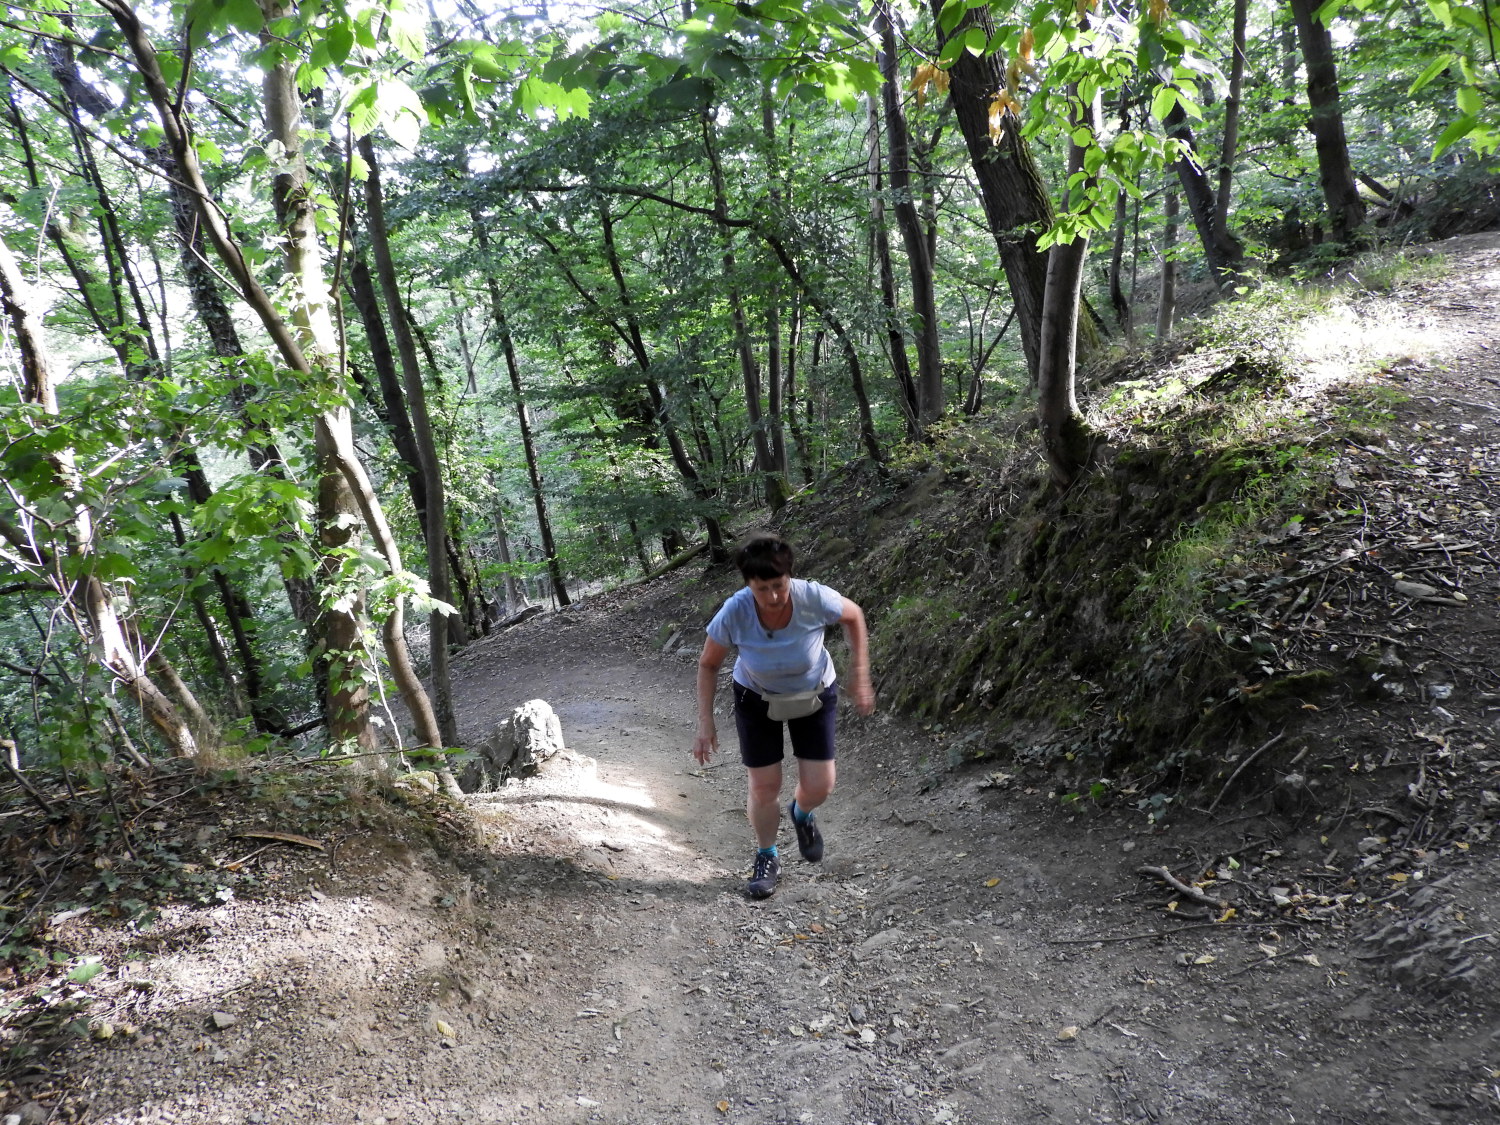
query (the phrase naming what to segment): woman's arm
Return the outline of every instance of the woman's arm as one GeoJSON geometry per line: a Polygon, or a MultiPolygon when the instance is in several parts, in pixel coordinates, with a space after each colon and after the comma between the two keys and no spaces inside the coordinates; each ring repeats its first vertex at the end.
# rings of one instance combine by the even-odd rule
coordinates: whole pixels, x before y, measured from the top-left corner
{"type": "Polygon", "coordinates": [[[698,721],[697,732],[692,752],[695,760],[706,765],[718,748],[716,729],[713,713],[713,704],[719,672],[730,649],[708,636],[699,659],[697,676],[698,721]]]}
{"type": "Polygon", "coordinates": [[[867,625],[861,607],[847,598],[843,598],[840,622],[844,628],[851,652],[851,676],[853,681],[850,691],[852,702],[860,715],[870,715],[875,709],[875,697],[869,673],[867,625]]]}

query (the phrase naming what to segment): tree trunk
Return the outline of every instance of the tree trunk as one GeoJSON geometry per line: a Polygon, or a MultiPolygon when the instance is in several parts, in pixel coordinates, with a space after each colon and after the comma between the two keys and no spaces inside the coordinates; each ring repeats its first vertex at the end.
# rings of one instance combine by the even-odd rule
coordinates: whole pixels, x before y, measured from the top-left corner
{"type": "MultiPolygon", "coordinates": [[[[796,379],[803,319],[800,295],[793,298],[785,379],[784,408],[788,427],[791,432],[804,485],[813,484],[812,462],[805,430],[799,418],[799,402],[796,379]]],[[[815,338],[821,339],[821,331],[815,334],[815,338]]]]}
{"type": "MultiPolygon", "coordinates": [[[[175,756],[195,757],[200,749],[191,728],[168,696],[152,681],[129,643],[112,592],[93,575],[86,561],[94,552],[95,518],[87,506],[77,503],[66,525],[67,566],[52,558],[45,547],[34,543],[6,522],[0,521],[0,532],[23,557],[31,557],[46,571],[53,590],[68,609],[71,621],[135,701],[175,756]]],[[[0,309],[11,322],[21,359],[22,400],[38,407],[45,416],[57,417],[58,409],[50,359],[40,334],[40,316],[31,306],[29,289],[7,245],[0,239],[0,309]]],[[[67,495],[78,497],[83,491],[71,450],[63,447],[47,456],[57,485],[67,495]]]]}
{"type": "MultiPolygon", "coordinates": [[[[504,309],[504,300],[492,271],[485,271],[493,326],[502,350],[514,398],[517,421],[521,436],[538,526],[549,575],[559,605],[568,606],[570,601],[556,549],[518,364],[504,309]]],[[[482,253],[488,253],[489,245],[488,231],[477,212],[471,215],[476,242],[482,253]]]]}
{"type": "Polygon", "coordinates": [[[1234,0],[1231,67],[1228,92],[1225,99],[1223,137],[1220,155],[1218,185],[1214,218],[1216,231],[1221,239],[1228,236],[1227,218],[1231,199],[1234,168],[1238,144],[1238,134],[1246,56],[1246,35],[1248,8],[1248,0],[1234,0]]]}
{"type": "MultiPolygon", "coordinates": [[[[289,271],[301,280],[301,298],[294,316],[297,332],[282,318],[259,283],[204,182],[185,118],[181,115],[141,21],[123,0],[98,0],[122,32],[185,183],[193,193],[204,231],[248,304],[260,320],[287,366],[310,384],[330,380],[320,361],[315,368],[298,337],[315,346],[321,333],[332,339],[332,327],[323,298],[315,241],[303,242],[312,232],[309,210],[312,204],[301,159],[300,114],[291,62],[281,64],[267,79],[267,117],[295,162],[277,181],[278,210],[301,214],[288,233],[287,255],[289,271]]],[[[320,509],[336,517],[355,505],[392,572],[401,571],[399,551],[356,453],[348,407],[340,406],[320,410],[314,421],[320,509]]],[[[336,734],[364,744],[374,743],[360,676],[352,676],[338,666],[364,652],[356,614],[342,611],[326,615],[337,622],[327,633],[336,734]]],[[[440,735],[427,695],[410,671],[400,627],[403,606],[398,598],[384,630],[388,660],[422,739],[430,745],[440,745],[440,735]]],[[[324,533],[337,528],[325,520],[324,533]]]]}
{"type": "Polygon", "coordinates": [[[897,75],[897,53],[893,19],[888,0],[875,0],[874,13],[876,28],[881,37],[882,100],[888,146],[892,207],[906,252],[911,281],[918,370],[916,385],[918,426],[922,430],[942,417],[944,410],[944,389],[932,260],[916,205],[911,172],[911,145],[900,97],[897,75]]]}
{"type": "MultiPolygon", "coordinates": [[[[766,285],[765,316],[767,347],[766,370],[767,404],[767,425],[774,472],[779,473],[785,487],[790,478],[783,419],[783,345],[781,337],[781,285],[773,280],[766,285]]],[[[770,81],[763,81],[761,89],[762,133],[767,153],[770,202],[774,212],[779,214],[784,204],[770,81]]]]}
{"type": "Polygon", "coordinates": [[[755,456],[755,468],[761,476],[764,500],[774,513],[780,511],[790,494],[786,482],[776,465],[762,409],[761,378],[751,341],[749,327],[737,278],[737,264],[733,246],[735,232],[727,224],[728,206],[722,166],[718,152],[711,109],[705,109],[701,121],[705,152],[708,159],[714,196],[714,208],[722,244],[721,254],[728,302],[755,456]]]}
{"type": "MultiPolygon", "coordinates": [[[[1211,276],[1221,290],[1233,283],[1239,275],[1243,264],[1244,249],[1238,239],[1221,228],[1217,220],[1217,204],[1213,187],[1205,170],[1193,157],[1185,155],[1174,164],[1177,176],[1202,245],[1211,276]]],[[[1174,103],[1164,122],[1167,133],[1185,144],[1191,152],[1196,152],[1196,141],[1181,103],[1174,103]]]]}
{"type": "Polygon", "coordinates": [[[1061,489],[1071,486],[1088,462],[1089,433],[1075,399],[1076,336],[1087,241],[1080,235],[1068,243],[1055,243],[1049,252],[1048,275],[1042,330],[1042,364],[1038,380],[1038,414],[1044,450],[1052,470],[1052,482],[1061,489]]]}
{"type": "Polygon", "coordinates": [[[1307,88],[1310,110],[1309,128],[1314,135],[1321,183],[1333,238],[1340,243],[1351,243],[1365,219],[1365,207],[1355,182],[1348,150],[1339,93],[1336,61],[1329,29],[1318,19],[1319,6],[1312,0],[1290,0],[1307,77],[1307,88]]]}
{"type": "Polygon", "coordinates": [[[1123,280],[1123,261],[1128,221],[1128,193],[1122,189],[1117,192],[1113,238],[1108,278],[1109,297],[1121,329],[1130,341],[1134,341],[1134,326],[1131,306],[1124,293],[1123,280]]]}
{"type": "Polygon", "coordinates": [[[867,171],[870,181],[870,206],[871,238],[878,269],[880,294],[885,313],[887,341],[892,367],[900,393],[898,403],[906,422],[908,436],[919,439],[921,431],[917,384],[912,375],[905,335],[902,329],[890,244],[885,216],[885,195],[882,172],[883,160],[879,126],[879,112],[872,96],[869,100],[869,137],[867,171]]]}
{"type": "Polygon", "coordinates": [[[1175,310],[1175,295],[1178,264],[1175,255],[1178,230],[1179,205],[1176,191],[1170,187],[1165,190],[1163,209],[1165,223],[1162,246],[1159,299],[1157,312],[1156,333],[1158,340],[1168,339],[1172,332],[1175,310]]]}
{"type": "Polygon", "coordinates": [[[367,135],[356,142],[366,163],[365,196],[369,237],[378,276],[395,337],[423,479],[426,516],[425,540],[430,594],[445,605],[443,609],[433,609],[429,616],[430,677],[433,689],[433,701],[444,746],[457,746],[459,736],[453,710],[448,648],[448,616],[454,611],[448,560],[446,503],[441,463],[435,443],[422,374],[408,322],[389,245],[378,162],[372,139],[367,135]]]}
{"type": "MultiPolygon", "coordinates": [[[[1003,60],[997,52],[978,56],[962,51],[950,70],[949,96],[979,185],[988,225],[996,242],[1016,310],[1027,365],[1033,379],[1039,378],[1041,324],[1049,263],[1047,255],[1037,249],[1038,234],[1053,225],[1055,213],[1033,157],[1021,133],[1019,121],[1007,113],[1000,117],[998,138],[991,139],[989,106],[1006,87],[1003,60]]],[[[939,34],[939,48],[951,37],[965,35],[970,28],[980,28],[991,38],[996,30],[986,8],[971,8],[951,35],[939,34]]],[[[1086,359],[1098,352],[1103,344],[1092,324],[1086,320],[1078,332],[1079,357],[1086,359]]],[[[946,0],[930,0],[935,22],[946,0]]]]}

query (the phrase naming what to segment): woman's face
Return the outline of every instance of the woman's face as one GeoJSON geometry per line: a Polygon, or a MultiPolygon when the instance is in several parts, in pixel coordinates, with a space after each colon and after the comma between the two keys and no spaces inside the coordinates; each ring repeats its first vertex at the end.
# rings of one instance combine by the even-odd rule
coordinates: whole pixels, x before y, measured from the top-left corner
{"type": "Polygon", "coordinates": [[[782,576],[771,579],[749,578],[747,582],[756,603],[763,611],[776,611],[781,609],[788,603],[790,596],[790,576],[782,576]]]}

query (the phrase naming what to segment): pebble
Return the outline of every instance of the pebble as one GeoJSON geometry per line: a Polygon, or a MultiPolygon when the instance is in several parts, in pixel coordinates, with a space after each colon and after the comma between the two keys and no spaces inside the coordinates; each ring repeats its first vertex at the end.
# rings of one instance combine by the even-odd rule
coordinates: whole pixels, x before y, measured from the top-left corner
{"type": "Polygon", "coordinates": [[[866,1022],[867,1013],[866,1010],[862,1004],[856,1003],[850,1006],[849,1011],[849,1016],[852,1023],[859,1024],[866,1022]]]}

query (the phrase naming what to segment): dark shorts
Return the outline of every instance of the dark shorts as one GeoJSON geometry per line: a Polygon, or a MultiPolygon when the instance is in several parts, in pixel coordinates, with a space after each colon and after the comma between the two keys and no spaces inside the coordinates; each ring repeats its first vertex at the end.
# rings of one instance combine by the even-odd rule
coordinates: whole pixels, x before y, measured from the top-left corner
{"type": "Polygon", "coordinates": [[[768,705],[760,694],[735,682],[733,686],[736,726],[739,738],[742,762],[751,769],[781,762],[784,758],[783,727],[789,730],[794,756],[800,759],[830,761],[835,759],[834,743],[836,719],[837,684],[830,685],[820,696],[823,706],[811,716],[785,721],[773,721],[767,717],[768,705]]]}

